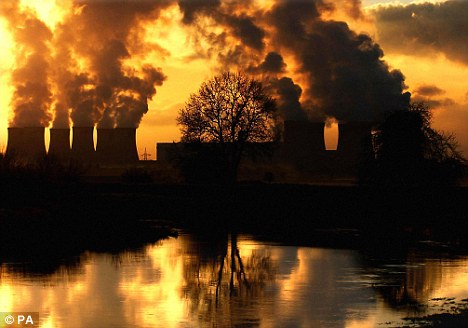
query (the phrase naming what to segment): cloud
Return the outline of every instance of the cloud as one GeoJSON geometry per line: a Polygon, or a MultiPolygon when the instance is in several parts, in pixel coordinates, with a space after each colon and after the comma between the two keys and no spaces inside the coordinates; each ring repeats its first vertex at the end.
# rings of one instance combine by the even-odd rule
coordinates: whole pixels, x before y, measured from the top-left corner
{"type": "MultiPolygon", "coordinates": [[[[216,60],[221,70],[236,69],[245,70],[253,74],[266,74],[271,76],[274,89],[279,97],[279,102],[293,107],[288,113],[306,109],[308,113],[303,113],[302,117],[334,117],[340,120],[355,121],[372,121],[382,119],[386,111],[402,108],[409,104],[410,94],[405,92],[404,76],[400,71],[391,69],[382,59],[383,51],[369,36],[353,32],[346,23],[323,18],[322,15],[333,13],[337,6],[334,2],[322,0],[301,1],[293,0],[278,0],[268,9],[255,7],[255,1],[244,1],[241,6],[238,2],[223,1],[209,2],[204,5],[196,1],[190,7],[186,1],[179,1],[179,5],[186,16],[184,22],[192,27],[196,34],[195,41],[206,56],[216,60]],[[288,60],[294,61],[294,71],[287,71],[287,64],[280,53],[288,53],[288,60]],[[208,49],[202,46],[203,42],[209,45],[208,49]],[[294,80],[301,81],[298,85],[294,80]]],[[[343,0],[338,4],[346,6],[348,14],[358,19],[362,13],[360,0],[343,0]]]]}
{"type": "Polygon", "coordinates": [[[260,65],[256,66],[251,65],[247,70],[249,72],[254,73],[275,74],[284,73],[287,66],[283,58],[279,53],[275,52],[269,52],[266,56],[264,60],[260,65]]]}
{"type": "Polygon", "coordinates": [[[0,4],[0,14],[7,20],[14,39],[17,45],[16,60],[16,68],[12,74],[12,80],[14,91],[12,102],[14,114],[10,125],[16,127],[31,127],[48,126],[52,116],[49,110],[52,102],[52,98],[51,87],[48,80],[50,69],[50,64],[51,52],[50,45],[53,35],[49,29],[43,22],[36,18],[32,12],[21,9],[17,0],[3,1],[0,4]]]}
{"type": "MultiPolygon", "coordinates": [[[[149,63],[130,66],[124,63],[136,54],[146,52],[151,45],[143,43],[144,31],[141,27],[147,22],[157,19],[161,11],[171,5],[174,1],[162,0],[121,2],[107,1],[77,1],[73,2],[73,9],[57,29],[55,47],[59,59],[55,79],[60,82],[57,97],[61,107],[71,108],[71,118],[75,126],[92,126],[97,123],[100,127],[137,127],[143,116],[148,110],[148,102],[156,93],[156,86],[160,86],[166,78],[161,69],[149,63]]],[[[55,115],[64,122],[63,115],[55,115]]],[[[56,121],[54,125],[64,124],[56,121]]],[[[159,46],[153,45],[159,51],[159,46]]]]}
{"type": "Polygon", "coordinates": [[[226,23],[231,27],[233,31],[233,35],[239,38],[243,44],[251,48],[258,50],[263,50],[265,45],[263,40],[265,36],[265,32],[255,24],[252,18],[244,15],[239,17],[235,16],[227,16],[225,19],[226,23]]]}
{"type": "Polygon", "coordinates": [[[276,32],[274,36],[275,43],[290,50],[294,55],[299,64],[299,70],[307,79],[307,86],[302,86],[306,91],[303,97],[309,103],[314,116],[323,115],[346,121],[373,121],[382,119],[386,112],[405,107],[409,104],[410,94],[405,92],[404,76],[400,71],[391,69],[382,59],[384,51],[367,35],[354,33],[346,23],[321,19],[321,11],[324,5],[322,1],[301,2],[290,0],[282,0],[275,6],[270,14],[270,22],[276,32]]]}
{"type": "Polygon", "coordinates": [[[178,0],[180,10],[183,14],[183,22],[188,28],[194,46],[197,50],[197,57],[214,59],[220,68],[228,69],[234,67],[244,66],[244,68],[250,65],[253,57],[262,56],[266,46],[266,42],[267,34],[263,25],[261,27],[263,12],[256,6],[254,1],[249,0],[243,1],[228,1],[178,0]]]}
{"type": "Polygon", "coordinates": [[[447,106],[452,106],[457,103],[452,99],[447,97],[443,97],[446,91],[434,85],[423,84],[418,86],[414,91],[412,95],[412,102],[423,102],[427,104],[431,108],[436,109],[447,106]]]}
{"type": "Polygon", "coordinates": [[[415,93],[421,96],[438,96],[443,94],[447,91],[441,89],[438,87],[434,85],[428,85],[425,84],[418,86],[415,90],[414,89],[415,93]]]}
{"type": "Polygon", "coordinates": [[[307,119],[307,116],[301,105],[300,98],[302,94],[302,90],[300,86],[294,83],[292,79],[288,77],[284,77],[280,79],[272,79],[270,82],[270,86],[275,92],[278,98],[278,110],[280,114],[284,120],[303,120],[307,119]]]}
{"type": "MultiPolygon", "coordinates": [[[[283,113],[287,118],[330,117],[347,121],[372,121],[381,119],[386,111],[405,107],[409,102],[409,93],[405,92],[404,76],[400,71],[392,69],[384,62],[382,49],[370,36],[352,31],[346,23],[329,19],[332,13],[343,6],[348,15],[357,19],[362,15],[360,0],[341,0],[337,2],[322,0],[299,1],[295,0],[277,0],[269,6],[258,6],[258,1],[196,0],[96,1],[74,0],[71,9],[56,28],[51,40],[44,40],[45,44],[52,42],[54,53],[44,60],[45,64],[55,64],[44,75],[43,81],[54,81],[54,127],[68,126],[70,119],[76,126],[136,127],[148,110],[148,103],[156,94],[156,88],[164,83],[166,76],[154,63],[145,62],[145,54],[153,48],[162,51],[157,44],[145,42],[145,25],[160,19],[163,10],[180,8],[180,23],[197,52],[195,57],[209,59],[221,70],[243,70],[266,79],[276,94],[283,113]]],[[[44,93],[43,103],[50,107],[49,87],[45,84],[41,89],[44,93]]]]}
{"type": "Polygon", "coordinates": [[[215,12],[220,6],[222,0],[179,0],[178,4],[180,8],[183,13],[183,21],[185,24],[189,24],[193,23],[197,15],[202,14],[209,14],[215,12]]]}
{"type": "Polygon", "coordinates": [[[373,12],[377,29],[379,41],[383,44],[386,50],[391,52],[422,56],[429,56],[436,52],[442,53],[451,60],[462,63],[468,64],[468,51],[467,47],[468,41],[468,1],[454,1],[450,0],[442,3],[425,3],[405,5],[394,5],[386,7],[379,7],[373,12]]]}

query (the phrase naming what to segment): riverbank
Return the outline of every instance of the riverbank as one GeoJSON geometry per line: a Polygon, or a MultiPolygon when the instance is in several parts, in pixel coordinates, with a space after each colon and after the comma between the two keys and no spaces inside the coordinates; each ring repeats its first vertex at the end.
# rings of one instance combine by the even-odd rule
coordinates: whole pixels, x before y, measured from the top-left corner
{"type": "MultiPolygon", "coordinates": [[[[91,252],[119,254],[130,249],[141,249],[162,239],[177,235],[178,228],[187,231],[211,253],[221,245],[227,247],[228,234],[252,235],[255,240],[278,245],[312,246],[316,249],[336,248],[358,250],[360,267],[368,274],[381,279],[371,286],[387,303],[397,308],[415,300],[400,293],[407,290],[407,279],[420,275],[416,265],[406,265],[414,249],[427,253],[427,259],[463,256],[467,253],[467,188],[456,188],[441,190],[372,190],[349,185],[307,185],[248,183],[229,188],[215,185],[102,183],[73,181],[69,183],[25,180],[22,184],[1,185],[0,234],[0,263],[8,263],[9,270],[15,271],[14,263],[22,263],[17,268],[31,274],[48,275],[62,268],[66,270],[83,267],[83,254],[91,252]],[[396,273],[384,266],[389,264],[397,267],[396,273]]],[[[421,318],[408,318],[407,325],[423,327],[430,322],[443,322],[437,327],[445,327],[452,322],[463,325],[467,322],[466,313],[457,305],[456,309],[443,315],[432,316],[426,321],[421,318]]]]}
{"type": "Polygon", "coordinates": [[[442,301],[442,304],[439,309],[440,313],[433,314],[421,317],[409,317],[403,319],[408,323],[407,327],[440,328],[456,328],[465,327],[468,323],[468,299],[464,299],[460,302],[450,299],[437,299],[429,301],[442,301]]]}
{"type": "Polygon", "coordinates": [[[389,243],[394,239],[400,243],[405,240],[449,240],[459,244],[468,240],[468,187],[447,188],[443,190],[409,189],[402,190],[370,189],[347,185],[326,185],[256,184],[242,184],[229,188],[220,185],[156,184],[94,183],[73,182],[69,183],[35,183],[26,180],[21,184],[3,186],[1,191],[2,225],[9,224],[11,229],[27,230],[28,220],[37,224],[34,228],[41,232],[41,225],[51,227],[58,224],[64,227],[73,227],[73,235],[80,235],[86,231],[98,231],[103,233],[116,229],[122,229],[116,235],[138,228],[141,222],[154,222],[175,228],[189,229],[210,234],[228,231],[264,235],[271,239],[282,239],[304,244],[309,244],[323,235],[323,231],[333,231],[322,242],[338,247],[342,243],[353,243],[365,239],[384,240],[389,243]],[[356,231],[365,235],[365,238],[356,238],[356,231]]]}

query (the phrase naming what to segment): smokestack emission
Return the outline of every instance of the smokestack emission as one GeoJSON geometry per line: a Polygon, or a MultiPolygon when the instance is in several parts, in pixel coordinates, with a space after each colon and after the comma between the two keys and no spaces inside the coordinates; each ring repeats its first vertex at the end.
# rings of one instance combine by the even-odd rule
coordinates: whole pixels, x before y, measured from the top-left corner
{"type": "Polygon", "coordinates": [[[71,152],[71,156],[72,160],[77,162],[84,163],[88,164],[94,162],[95,158],[95,153],[93,137],[94,127],[73,127],[72,148],[71,152]]]}
{"type": "Polygon", "coordinates": [[[23,127],[19,128],[11,127],[8,130],[8,141],[6,153],[7,158],[15,161],[19,164],[34,164],[46,156],[46,152],[44,135],[45,129],[44,127],[23,127]]]}
{"type": "Polygon", "coordinates": [[[97,149],[96,151],[99,164],[104,165],[115,165],[130,164],[138,162],[139,159],[136,144],[136,128],[113,128],[115,129],[98,128],[97,133],[98,137],[97,142],[97,149]]]}
{"type": "Polygon", "coordinates": [[[54,158],[61,162],[67,162],[70,158],[71,149],[70,148],[70,129],[65,129],[52,128],[50,131],[50,141],[48,155],[49,156],[54,158]]]}

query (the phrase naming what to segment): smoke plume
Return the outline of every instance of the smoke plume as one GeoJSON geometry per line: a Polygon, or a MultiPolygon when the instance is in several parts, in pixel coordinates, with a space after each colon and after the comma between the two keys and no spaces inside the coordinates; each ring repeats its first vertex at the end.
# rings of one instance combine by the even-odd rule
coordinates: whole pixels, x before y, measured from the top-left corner
{"type": "Polygon", "coordinates": [[[161,86],[166,77],[160,69],[146,63],[136,67],[125,62],[132,60],[134,54],[148,49],[139,49],[134,47],[145,47],[140,29],[145,22],[158,18],[160,10],[168,6],[169,1],[75,1],[74,6],[75,10],[60,27],[60,40],[57,44],[58,54],[71,54],[65,68],[60,71],[69,78],[63,91],[71,109],[71,117],[75,126],[92,126],[97,123],[100,127],[137,127],[143,116],[148,110],[148,102],[156,93],[156,86],[161,86]],[[77,60],[85,61],[89,65],[83,70],[78,67],[77,60]]]}
{"type": "Polygon", "coordinates": [[[159,20],[165,10],[180,10],[181,24],[197,52],[193,57],[213,60],[219,70],[234,69],[245,71],[262,79],[276,97],[284,119],[331,118],[347,121],[379,121],[387,111],[405,107],[409,102],[410,95],[405,91],[404,76],[400,71],[391,69],[383,60],[383,50],[369,36],[352,31],[346,23],[329,19],[336,10],[343,10],[354,19],[362,19],[361,0],[312,0],[308,1],[278,0],[273,2],[213,0],[154,0],[136,1],[116,0],[108,1],[70,0],[70,9],[53,31],[30,13],[20,10],[19,0],[1,2],[2,13],[9,19],[16,40],[21,49],[18,53],[18,66],[13,75],[15,86],[15,113],[11,124],[48,126],[52,118],[54,127],[68,127],[71,120],[75,126],[126,127],[137,127],[148,109],[148,103],[156,94],[156,88],[162,85],[166,78],[161,69],[146,60],[148,52],[161,51],[157,44],[145,41],[146,26],[159,20]],[[16,22],[23,22],[19,28],[16,22]]]}
{"type": "Polygon", "coordinates": [[[306,98],[310,101],[311,109],[325,116],[347,121],[374,121],[383,119],[385,112],[405,107],[409,103],[410,93],[404,93],[405,86],[403,74],[397,70],[390,70],[387,64],[382,60],[383,52],[379,46],[369,36],[351,31],[346,23],[342,22],[321,20],[320,15],[322,2],[300,2],[292,0],[282,0],[271,10],[270,21],[277,31],[274,38],[277,43],[293,52],[299,64],[300,71],[307,78],[308,86],[306,98]]]}
{"type": "Polygon", "coordinates": [[[16,67],[12,74],[12,82],[14,86],[14,93],[12,101],[13,109],[13,116],[10,122],[10,126],[15,127],[41,127],[48,126],[51,119],[51,115],[49,111],[50,105],[52,101],[52,96],[48,80],[50,56],[50,44],[52,37],[52,33],[44,23],[39,20],[30,12],[20,9],[18,0],[12,1],[2,1],[0,4],[0,14],[7,19],[15,41],[21,46],[17,48],[16,59],[16,67]]]}
{"type": "Polygon", "coordinates": [[[216,57],[222,69],[233,67],[246,70],[250,73],[260,75],[269,83],[279,99],[280,110],[285,118],[300,118],[311,117],[324,119],[330,117],[346,121],[379,121],[385,116],[385,112],[405,107],[409,104],[410,94],[405,91],[404,76],[400,71],[391,69],[382,59],[384,52],[368,35],[356,33],[350,29],[346,23],[322,18],[323,13],[331,14],[338,5],[344,5],[347,14],[355,19],[362,18],[361,4],[360,0],[342,0],[339,4],[323,0],[306,1],[286,0],[278,0],[268,9],[255,8],[255,2],[248,1],[240,5],[236,2],[211,1],[204,4],[197,1],[190,5],[185,1],[179,1],[179,5],[184,14],[184,23],[195,25],[198,36],[195,40],[201,39],[211,45],[210,50],[200,55],[216,57]],[[218,25],[225,27],[222,33],[217,33],[203,18],[214,19],[218,25]],[[289,53],[288,59],[293,61],[297,69],[287,70],[284,60],[280,53],[289,53]],[[242,31],[251,31],[249,40],[242,31]],[[235,27],[242,21],[243,28],[235,27]],[[294,82],[298,77],[302,83],[294,82]]]}
{"type": "Polygon", "coordinates": [[[0,2],[1,15],[8,20],[17,48],[16,57],[17,67],[11,75],[15,89],[13,100],[14,114],[11,122],[11,126],[48,126],[53,117],[53,126],[57,128],[65,128],[69,126],[71,118],[75,126],[92,126],[96,124],[107,127],[137,127],[143,116],[148,110],[148,101],[152,99],[156,93],[156,86],[161,86],[166,77],[160,69],[141,59],[136,63],[132,62],[135,56],[148,51],[151,46],[143,43],[144,33],[143,25],[147,22],[157,19],[161,10],[174,2],[166,0],[136,1],[113,0],[108,1],[72,0],[71,9],[56,28],[52,31],[30,11],[21,7],[19,0],[0,2]]]}

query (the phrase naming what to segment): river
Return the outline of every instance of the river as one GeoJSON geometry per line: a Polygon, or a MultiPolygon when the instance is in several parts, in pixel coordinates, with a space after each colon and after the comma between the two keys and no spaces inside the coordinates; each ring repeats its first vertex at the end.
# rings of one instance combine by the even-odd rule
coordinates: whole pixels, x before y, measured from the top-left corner
{"type": "Polygon", "coordinates": [[[421,247],[391,254],[343,249],[295,246],[265,241],[246,235],[206,238],[182,232],[177,238],[171,238],[119,253],[87,252],[61,263],[47,266],[30,263],[2,263],[0,278],[0,312],[17,311],[32,311],[40,313],[40,327],[67,328],[120,327],[358,327],[398,327],[407,323],[402,318],[446,311],[466,301],[468,294],[468,256],[455,256],[443,251],[443,245],[437,245],[437,251],[422,243],[421,247]]]}

